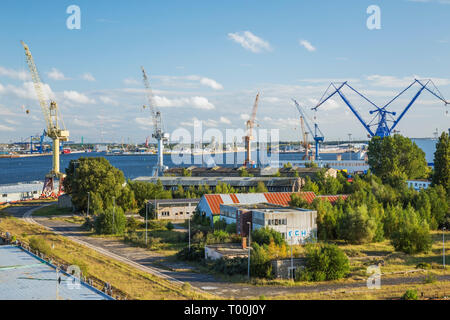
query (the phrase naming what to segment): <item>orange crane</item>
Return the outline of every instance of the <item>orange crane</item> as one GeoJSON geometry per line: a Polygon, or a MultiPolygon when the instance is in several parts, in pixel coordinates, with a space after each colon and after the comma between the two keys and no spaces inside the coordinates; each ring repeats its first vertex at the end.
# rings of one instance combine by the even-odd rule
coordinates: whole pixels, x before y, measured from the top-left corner
{"type": "Polygon", "coordinates": [[[257,111],[259,99],[259,93],[257,93],[253,107],[252,112],[250,119],[246,122],[247,135],[244,137],[246,153],[246,157],[244,163],[245,167],[254,165],[254,161],[251,160],[251,142],[253,139],[253,129],[257,111]]]}

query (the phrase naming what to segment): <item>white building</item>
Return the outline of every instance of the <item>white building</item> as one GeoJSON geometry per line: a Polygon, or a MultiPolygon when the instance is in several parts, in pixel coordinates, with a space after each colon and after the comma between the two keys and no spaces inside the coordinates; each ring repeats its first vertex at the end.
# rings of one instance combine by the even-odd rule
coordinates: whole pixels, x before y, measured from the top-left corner
{"type": "Polygon", "coordinates": [[[408,188],[412,188],[411,187],[418,191],[421,189],[426,189],[431,185],[431,181],[430,181],[423,179],[418,179],[416,180],[407,180],[407,182],[408,188]]]}
{"type": "Polygon", "coordinates": [[[36,183],[29,183],[9,185],[0,185],[0,204],[4,203],[20,201],[26,200],[37,199],[41,196],[44,184],[41,182],[36,183]]]}

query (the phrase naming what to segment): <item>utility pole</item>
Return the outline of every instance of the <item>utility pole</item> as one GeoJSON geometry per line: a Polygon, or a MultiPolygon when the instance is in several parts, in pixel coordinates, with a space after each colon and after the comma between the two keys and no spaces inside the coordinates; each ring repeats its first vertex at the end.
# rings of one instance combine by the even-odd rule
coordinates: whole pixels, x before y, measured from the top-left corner
{"type": "Polygon", "coordinates": [[[115,233],[115,197],[113,197],[113,233],[115,233]]]}
{"type": "Polygon", "coordinates": [[[145,241],[147,247],[148,244],[148,226],[147,228],[148,224],[148,206],[149,202],[147,200],[146,205],[146,209],[145,226],[145,241]]]}
{"type": "Polygon", "coordinates": [[[189,242],[188,247],[190,252],[191,244],[191,237],[190,222],[192,214],[191,213],[191,206],[190,202],[188,207],[189,209],[188,229],[188,234],[189,232],[188,236],[189,242]]]}
{"type": "Polygon", "coordinates": [[[445,234],[446,228],[444,225],[443,230],[443,265],[444,271],[446,267],[445,264],[445,234]]]}
{"type": "Polygon", "coordinates": [[[90,197],[90,192],[87,192],[88,196],[87,211],[87,216],[89,216],[89,211],[90,197]]]}
{"type": "Polygon", "coordinates": [[[251,253],[250,255],[251,238],[251,222],[247,222],[247,223],[249,226],[249,233],[248,254],[248,278],[250,281],[250,259],[251,253]]]}
{"type": "Polygon", "coordinates": [[[293,266],[293,242],[292,231],[291,233],[291,274],[292,278],[294,278],[293,273],[293,269],[294,271],[293,266]]]}

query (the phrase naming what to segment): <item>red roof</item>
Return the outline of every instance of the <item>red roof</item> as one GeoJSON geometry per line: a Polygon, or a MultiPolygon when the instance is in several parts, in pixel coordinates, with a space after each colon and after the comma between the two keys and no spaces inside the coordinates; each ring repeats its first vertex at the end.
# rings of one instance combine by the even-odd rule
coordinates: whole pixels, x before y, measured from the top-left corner
{"type": "Polygon", "coordinates": [[[316,197],[328,200],[329,202],[333,204],[340,198],[342,198],[344,200],[348,198],[348,195],[320,195],[316,197]]]}

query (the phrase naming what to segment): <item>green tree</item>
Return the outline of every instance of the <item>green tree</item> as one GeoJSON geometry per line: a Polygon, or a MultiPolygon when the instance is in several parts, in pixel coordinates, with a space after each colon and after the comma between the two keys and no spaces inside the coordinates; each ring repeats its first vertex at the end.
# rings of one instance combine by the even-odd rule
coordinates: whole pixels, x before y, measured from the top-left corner
{"type": "Polygon", "coordinates": [[[105,211],[101,213],[96,217],[94,227],[95,225],[95,230],[97,234],[116,234],[120,235],[124,233],[127,225],[127,220],[125,215],[123,211],[120,207],[112,208],[114,207],[108,207],[105,211]]]}
{"type": "Polygon", "coordinates": [[[405,179],[425,178],[430,173],[425,158],[425,153],[413,142],[408,138],[397,134],[395,135],[382,138],[375,135],[369,143],[368,152],[368,161],[370,168],[373,173],[381,178],[383,182],[397,185],[405,179]]]}
{"type": "Polygon", "coordinates": [[[268,192],[268,190],[264,183],[265,182],[259,181],[256,187],[255,192],[258,193],[264,193],[268,192]]]}
{"type": "Polygon", "coordinates": [[[112,166],[104,157],[82,157],[77,160],[71,160],[66,170],[66,177],[63,182],[65,191],[71,195],[74,206],[78,209],[86,212],[87,208],[88,192],[92,195],[96,194],[97,207],[105,208],[113,205],[113,197],[117,200],[118,205],[124,204],[127,210],[134,205],[120,196],[129,190],[124,190],[125,180],[123,172],[112,166]],[[120,199],[124,200],[122,204],[120,199]]]}
{"type": "Polygon", "coordinates": [[[266,227],[262,228],[259,228],[255,230],[252,231],[251,238],[252,242],[258,243],[260,245],[268,245],[273,241],[276,245],[280,246],[278,245],[286,244],[284,239],[281,234],[277,231],[273,229],[266,227]]]}
{"type": "Polygon", "coordinates": [[[305,281],[315,281],[336,280],[347,276],[350,270],[349,259],[342,250],[335,245],[326,244],[314,245],[306,245],[306,267],[303,269],[299,269],[296,275],[296,280],[305,281]]]}
{"type": "Polygon", "coordinates": [[[434,173],[432,179],[433,185],[442,185],[448,194],[450,195],[450,144],[449,133],[443,132],[440,137],[438,142],[436,145],[436,151],[434,155],[434,173]]]}
{"type": "Polygon", "coordinates": [[[368,215],[368,207],[364,204],[355,209],[347,211],[343,216],[340,222],[339,231],[339,238],[349,241],[350,243],[354,243],[358,244],[371,242],[374,238],[376,234],[377,228],[377,224],[375,220],[368,215]]]}

